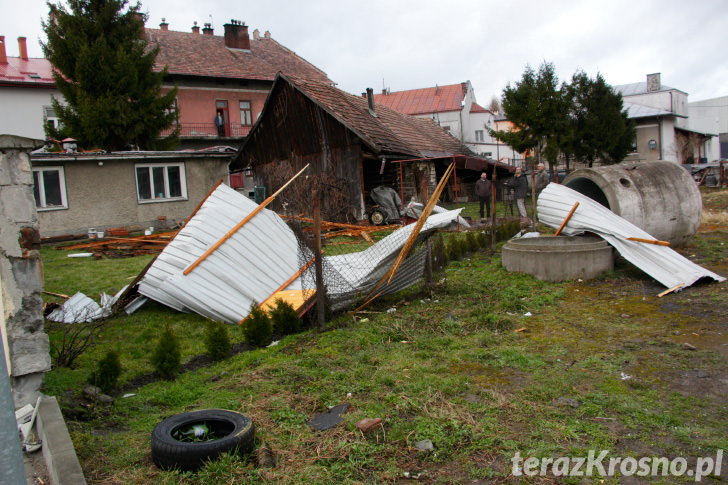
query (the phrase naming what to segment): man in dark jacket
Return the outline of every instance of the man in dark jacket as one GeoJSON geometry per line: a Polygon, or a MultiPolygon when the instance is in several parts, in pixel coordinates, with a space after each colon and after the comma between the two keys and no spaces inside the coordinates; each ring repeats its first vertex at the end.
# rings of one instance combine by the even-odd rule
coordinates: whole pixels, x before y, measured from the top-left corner
{"type": "Polygon", "coordinates": [[[528,183],[524,176],[523,176],[520,168],[516,168],[514,177],[506,182],[504,185],[514,190],[514,197],[516,200],[516,205],[521,218],[527,218],[527,214],[525,204],[525,200],[528,188],[528,183]]]}
{"type": "Polygon", "coordinates": [[[490,207],[492,195],[492,183],[487,179],[487,175],[484,171],[475,185],[475,192],[480,204],[480,215],[481,219],[485,219],[484,212],[484,203],[487,210],[487,217],[490,217],[490,207]]]}

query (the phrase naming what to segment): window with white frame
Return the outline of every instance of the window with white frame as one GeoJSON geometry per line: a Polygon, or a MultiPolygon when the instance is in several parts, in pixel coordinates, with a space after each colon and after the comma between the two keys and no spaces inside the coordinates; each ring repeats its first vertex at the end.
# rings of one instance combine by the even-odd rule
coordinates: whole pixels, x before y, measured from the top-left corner
{"type": "Polygon", "coordinates": [[[187,198],[186,183],[184,163],[157,164],[139,164],[135,165],[137,188],[137,196],[139,202],[148,202],[170,200],[183,200],[187,198]]]}
{"type": "Polygon", "coordinates": [[[39,211],[42,210],[67,209],[67,203],[64,171],[63,167],[33,167],[34,192],[34,196],[36,207],[39,211]]]}
{"type": "Polygon", "coordinates": [[[44,115],[44,119],[45,125],[51,128],[56,130],[60,128],[60,119],[56,115],[54,110],[52,106],[43,106],[44,115]]]}
{"type": "Polygon", "coordinates": [[[252,120],[251,101],[240,101],[239,103],[240,109],[241,125],[248,126],[252,124],[252,120]]]}
{"type": "Polygon", "coordinates": [[[476,142],[483,142],[484,140],[484,130],[475,130],[475,138],[476,142]]]}

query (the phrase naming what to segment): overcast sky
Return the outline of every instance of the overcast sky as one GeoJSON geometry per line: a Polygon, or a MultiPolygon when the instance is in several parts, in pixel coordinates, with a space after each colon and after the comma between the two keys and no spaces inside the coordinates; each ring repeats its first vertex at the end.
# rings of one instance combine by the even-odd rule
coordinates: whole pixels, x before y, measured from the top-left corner
{"type": "MultiPolygon", "coordinates": [[[[377,92],[384,86],[395,91],[472,81],[478,103],[487,107],[493,95],[499,98],[505,85],[519,81],[527,64],[536,69],[545,61],[553,62],[560,80],[566,81],[579,69],[593,77],[600,72],[610,85],[644,81],[646,74],[660,72],[663,84],[689,93],[689,102],[728,95],[728,60],[724,54],[728,41],[728,0],[612,0],[606,1],[510,0],[375,0],[352,2],[345,0],[142,0],[142,10],[150,15],[146,27],[157,28],[164,16],[171,30],[189,31],[194,22],[212,22],[216,35],[223,34],[223,24],[233,19],[244,21],[252,30],[270,31],[273,38],[322,70],[344,90],[358,95],[370,86],[377,92]]],[[[27,36],[30,57],[42,57],[39,39],[44,39],[40,20],[47,17],[47,4],[39,0],[1,0],[0,35],[5,35],[7,56],[18,56],[17,36],[27,36]]]]}

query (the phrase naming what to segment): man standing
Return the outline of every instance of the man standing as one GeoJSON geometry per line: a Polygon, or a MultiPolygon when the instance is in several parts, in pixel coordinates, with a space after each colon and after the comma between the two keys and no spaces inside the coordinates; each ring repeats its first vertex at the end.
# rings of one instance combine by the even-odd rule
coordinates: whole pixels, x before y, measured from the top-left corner
{"type": "Polygon", "coordinates": [[[484,171],[475,185],[475,192],[480,204],[480,217],[482,221],[485,217],[484,212],[484,203],[487,210],[487,217],[490,217],[491,211],[490,207],[492,194],[492,183],[487,179],[487,175],[484,171]]]}
{"type": "Polygon", "coordinates": [[[218,111],[216,116],[215,119],[215,124],[217,128],[218,134],[218,136],[223,137],[225,134],[224,119],[222,113],[223,112],[218,111]]]}
{"type": "Polygon", "coordinates": [[[515,176],[504,184],[514,190],[514,197],[516,200],[516,205],[521,218],[527,218],[527,214],[525,204],[525,199],[527,194],[528,186],[526,179],[522,176],[521,167],[515,169],[515,176]]]}
{"type": "Polygon", "coordinates": [[[540,163],[537,166],[537,171],[535,175],[535,183],[536,195],[540,194],[540,193],[546,186],[549,182],[549,175],[544,169],[544,165],[540,163]]]}

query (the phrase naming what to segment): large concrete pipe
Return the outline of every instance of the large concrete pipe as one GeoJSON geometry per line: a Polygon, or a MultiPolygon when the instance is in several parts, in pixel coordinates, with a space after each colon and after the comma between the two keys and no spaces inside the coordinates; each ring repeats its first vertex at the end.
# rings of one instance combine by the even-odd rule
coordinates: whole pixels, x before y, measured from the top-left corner
{"type": "Polygon", "coordinates": [[[670,242],[674,246],[684,245],[696,232],[701,221],[702,201],[697,185],[685,169],[673,162],[654,161],[652,162],[634,162],[576,170],[564,179],[563,184],[598,202],[618,215],[646,231],[657,239],[670,242]]]}

